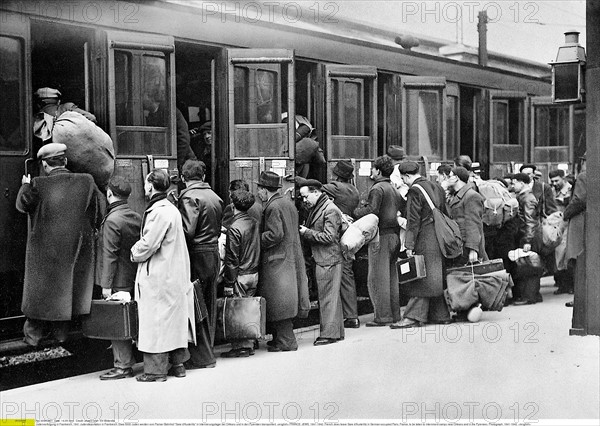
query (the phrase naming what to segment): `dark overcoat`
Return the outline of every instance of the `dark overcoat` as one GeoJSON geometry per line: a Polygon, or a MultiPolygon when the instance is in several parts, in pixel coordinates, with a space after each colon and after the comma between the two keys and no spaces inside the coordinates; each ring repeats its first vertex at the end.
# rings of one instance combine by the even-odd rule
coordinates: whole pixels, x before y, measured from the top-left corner
{"type": "Polygon", "coordinates": [[[419,184],[427,191],[436,208],[446,214],[445,193],[441,186],[424,178],[420,177],[414,181],[407,194],[407,228],[405,245],[407,249],[413,250],[415,254],[424,256],[427,277],[404,284],[400,286],[402,292],[411,297],[436,297],[443,295],[444,267],[444,258],[439,247],[434,227],[432,211],[421,191],[413,185],[419,184]]]}
{"type": "Polygon", "coordinates": [[[484,200],[482,196],[468,185],[465,185],[451,198],[448,204],[449,214],[457,223],[460,229],[464,249],[469,250],[474,250],[478,252],[480,259],[487,260],[488,258],[485,249],[485,241],[483,227],[483,222],[484,200]]]}
{"type": "Polygon", "coordinates": [[[585,219],[587,196],[587,181],[586,172],[583,172],[578,175],[573,191],[573,195],[571,200],[564,212],[564,220],[568,220],[567,242],[566,253],[566,260],[576,259],[583,251],[585,247],[585,219]]]}
{"type": "Polygon", "coordinates": [[[29,318],[50,321],[69,321],[75,316],[89,313],[94,282],[95,248],[95,231],[99,226],[103,216],[101,195],[90,174],[73,173],[63,167],[51,171],[48,176],[32,178],[31,184],[23,184],[17,197],[16,207],[20,212],[29,214],[31,226],[28,236],[22,306],[23,314],[29,318]]]}
{"type": "Polygon", "coordinates": [[[278,321],[307,315],[310,308],[308,294],[308,283],[300,241],[297,211],[292,201],[277,193],[264,204],[261,238],[261,266],[259,274],[258,294],[266,299],[267,309],[267,321],[278,321]]]}
{"type": "Polygon", "coordinates": [[[108,210],[100,228],[98,243],[98,261],[97,273],[98,277],[96,281],[102,288],[118,291],[132,291],[134,287],[137,268],[136,264],[131,261],[130,256],[131,247],[138,241],[140,234],[141,216],[130,208],[126,201],[118,201],[108,206],[108,210]]]}

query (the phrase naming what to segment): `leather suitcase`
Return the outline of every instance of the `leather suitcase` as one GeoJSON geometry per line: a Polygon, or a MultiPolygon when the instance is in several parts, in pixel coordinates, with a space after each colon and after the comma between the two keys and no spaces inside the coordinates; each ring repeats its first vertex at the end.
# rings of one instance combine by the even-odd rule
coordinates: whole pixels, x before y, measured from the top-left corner
{"type": "Polygon", "coordinates": [[[464,266],[457,267],[447,268],[447,273],[449,274],[453,272],[464,272],[473,273],[477,275],[481,275],[494,272],[500,271],[505,269],[504,267],[503,260],[500,258],[477,263],[475,263],[472,265],[468,264],[464,266]]]}
{"type": "Polygon", "coordinates": [[[127,302],[100,300],[92,300],[90,315],[84,316],[82,323],[82,329],[84,336],[89,338],[109,340],[125,340],[136,339],[138,334],[138,319],[137,304],[135,301],[127,302]]]}
{"type": "Polygon", "coordinates": [[[396,263],[398,274],[398,279],[401,284],[407,283],[418,279],[426,277],[426,271],[424,257],[423,255],[416,255],[403,259],[398,259],[396,263]]]}
{"type": "Polygon", "coordinates": [[[263,338],[266,334],[266,300],[261,297],[227,297],[217,299],[217,315],[216,338],[221,340],[228,341],[244,339],[258,339],[263,338]]]}

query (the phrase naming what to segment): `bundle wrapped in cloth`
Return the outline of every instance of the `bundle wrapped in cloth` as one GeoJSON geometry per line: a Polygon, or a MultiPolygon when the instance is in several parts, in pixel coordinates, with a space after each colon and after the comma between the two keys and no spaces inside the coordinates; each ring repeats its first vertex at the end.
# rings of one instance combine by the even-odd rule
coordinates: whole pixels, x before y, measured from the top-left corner
{"type": "Polygon", "coordinates": [[[451,310],[458,312],[470,309],[475,304],[480,303],[483,308],[494,311],[501,311],[507,298],[511,296],[513,284],[511,276],[504,270],[483,274],[475,274],[471,272],[452,272],[447,275],[447,288],[444,293],[447,302],[451,310]]]}
{"type": "Polygon", "coordinates": [[[102,129],[79,113],[74,111],[66,111],[57,118],[52,129],[52,141],[65,144],[67,148],[67,168],[74,172],[91,174],[97,185],[101,190],[105,189],[114,170],[115,154],[112,139],[102,129]]]}
{"type": "Polygon", "coordinates": [[[342,236],[341,241],[342,254],[346,260],[354,259],[357,252],[366,244],[372,243],[373,244],[379,245],[379,235],[378,226],[379,218],[374,214],[369,214],[350,224],[342,236]]]}

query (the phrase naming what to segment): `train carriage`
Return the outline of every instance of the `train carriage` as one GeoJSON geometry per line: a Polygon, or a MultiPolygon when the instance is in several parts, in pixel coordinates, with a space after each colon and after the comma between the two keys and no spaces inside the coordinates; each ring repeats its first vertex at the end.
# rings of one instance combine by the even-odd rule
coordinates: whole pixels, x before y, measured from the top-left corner
{"type": "Polygon", "coordinates": [[[181,111],[191,129],[210,121],[212,144],[204,146],[204,159],[210,166],[207,179],[222,197],[226,197],[229,180],[238,178],[255,181],[262,170],[272,170],[281,175],[286,189],[292,187],[295,168],[295,120],[282,121],[283,114],[306,116],[314,127],[328,165],[313,171],[325,182],[337,160],[350,158],[355,165],[355,183],[363,197],[369,189],[370,162],[390,145],[403,145],[408,157],[422,162],[425,174],[460,154],[468,154],[482,164],[485,176],[496,177],[530,160],[542,165],[544,172],[555,166],[571,169],[575,159],[585,151],[585,108],[550,103],[550,68],[497,55],[488,67],[445,57],[438,52],[443,43],[438,40],[424,40],[421,48],[405,49],[395,43],[396,33],[338,19],[314,19],[314,12],[297,19],[285,18],[285,5],[270,5],[270,14],[248,16],[239,2],[208,7],[202,2],[164,1],[132,2],[110,1],[62,3],[49,1],[8,1],[0,3],[0,74],[3,98],[0,110],[0,276],[0,331],[3,339],[19,336],[23,319],[20,308],[28,220],[13,208],[23,172],[37,174],[35,159],[39,144],[32,134],[32,92],[40,86],[60,88],[64,99],[96,114],[99,124],[112,138],[116,151],[115,172],[127,176],[134,187],[130,202],[137,211],[144,210],[143,179],[153,168],[162,168],[177,176],[176,109],[181,111]],[[160,121],[149,123],[144,105],[149,98],[159,103],[166,113],[160,121]]]}

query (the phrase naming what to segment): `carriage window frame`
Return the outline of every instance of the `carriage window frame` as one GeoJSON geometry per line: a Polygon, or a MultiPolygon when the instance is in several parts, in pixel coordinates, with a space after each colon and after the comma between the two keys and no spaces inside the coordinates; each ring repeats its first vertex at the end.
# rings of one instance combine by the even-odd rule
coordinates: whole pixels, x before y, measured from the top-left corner
{"type": "Polygon", "coordinates": [[[446,121],[447,107],[446,99],[448,92],[448,84],[445,77],[431,77],[401,76],[402,98],[402,135],[403,145],[408,158],[418,160],[424,156],[430,159],[443,161],[447,159],[447,136],[446,121]],[[415,115],[413,106],[408,103],[413,97],[413,91],[419,100],[420,93],[430,93],[435,92],[437,95],[437,103],[436,107],[437,117],[437,125],[438,153],[424,153],[420,146],[420,137],[417,135],[416,145],[417,151],[416,155],[411,149],[411,141],[409,137],[409,125],[411,117],[415,115]]]}
{"type": "MultiPolygon", "coordinates": [[[[13,147],[8,145],[0,144],[0,151],[2,155],[13,156],[22,156],[27,155],[30,151],[28,140],[27,122],[26,115],[26,102],[27,84],[25,80],[25,64],[26,40],[22,37],[15,36],[7,34],[0,34],[0,39],[4,39],[16,42],[17,46],[16,57],[17,77],[18,89],[16,99],[18,108],[14,108],[15,103],[11,102],[5,102],[3,103],[11,109],[16,111],[15,115],[17,119],[18,125],[11,134],[18,130],[17,145],[13,147]]],[[[10,138],[5,141],[10,141],[10,138]]]]}
{"type": "Polygon", "coordinates": [[[489,131],[490,153],[490,163],[511,163],[509,162],[521,163],[529,160],[531,153],[527,151],[528,142],[529,138],[527,133],[529,116],[528,113],[528,93],[519,91],[503,91],[493,90],[489,92],[489,131]],[[497,143],[497,122],[496,105],[506,105],[507,109],[506,120],[507,126],[502,130],[504,140],[508,143],[497,143]],[[517,132],[516,143],[511,143],[513,132],[517,132]]]}

